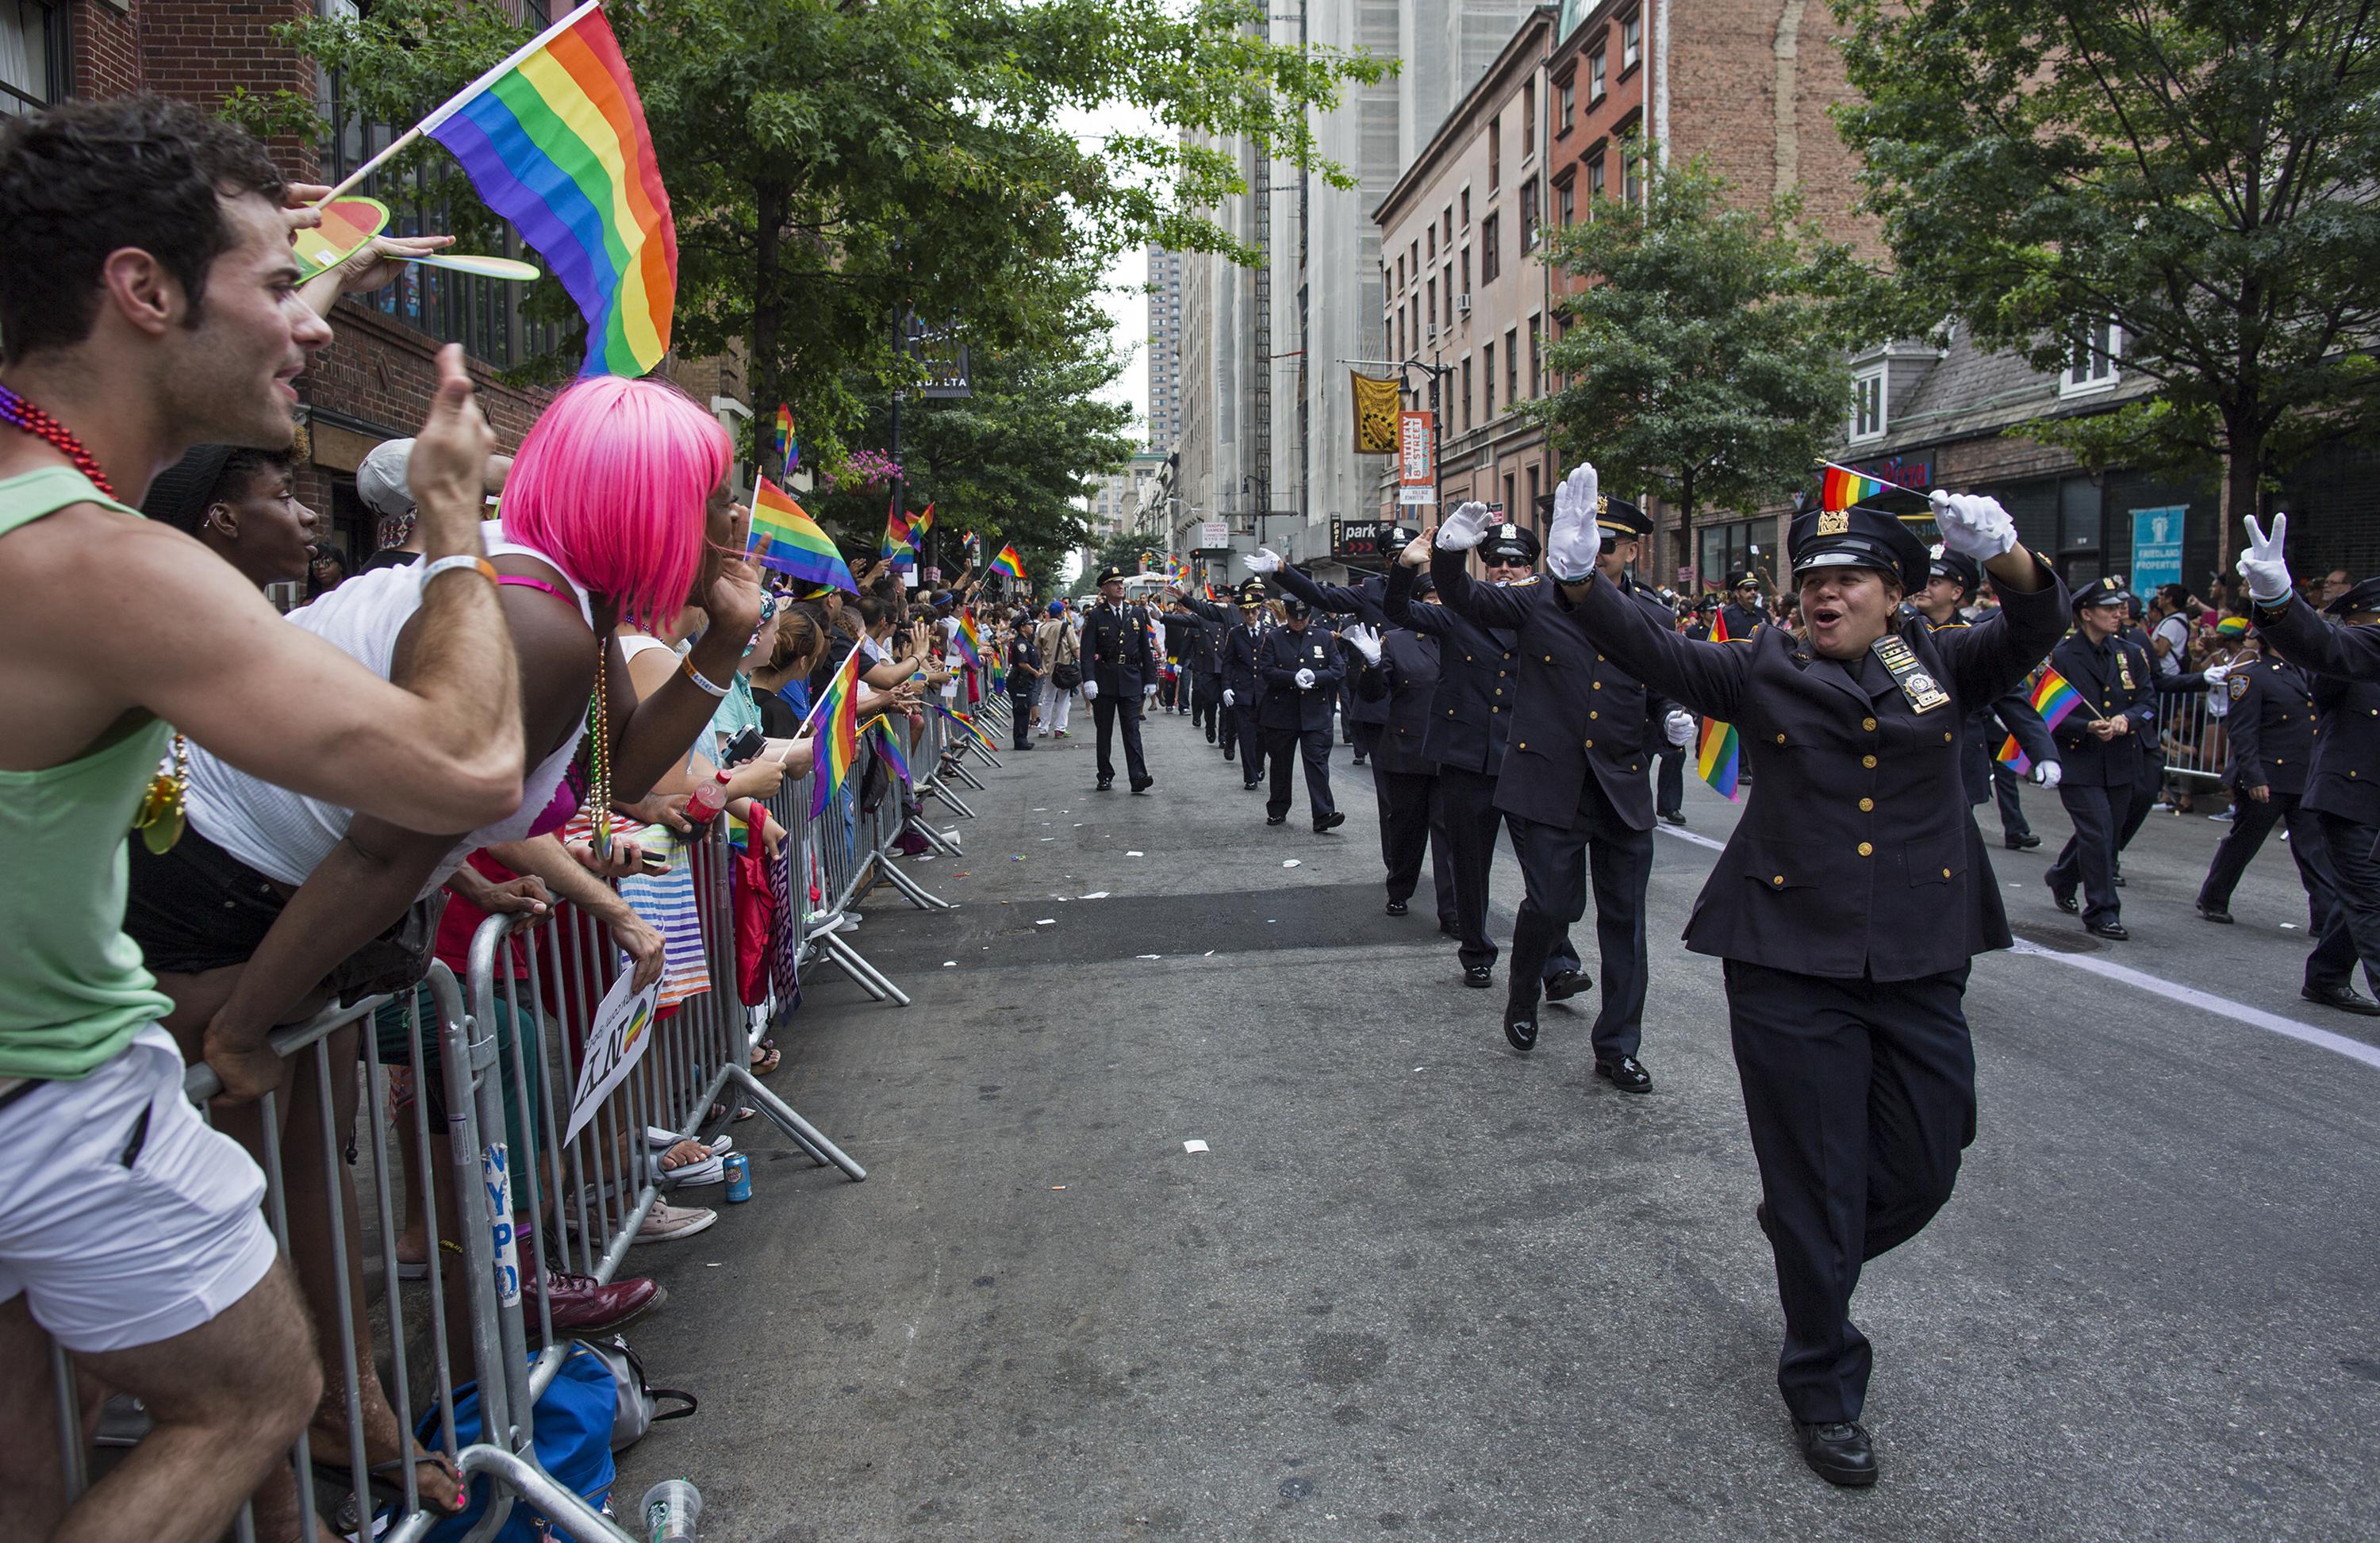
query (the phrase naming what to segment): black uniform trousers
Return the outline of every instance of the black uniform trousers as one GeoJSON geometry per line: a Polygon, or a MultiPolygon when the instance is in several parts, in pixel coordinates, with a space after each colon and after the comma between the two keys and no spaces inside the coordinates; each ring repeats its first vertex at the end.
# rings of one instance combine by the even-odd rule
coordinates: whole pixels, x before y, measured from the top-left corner
{"type": "Polygon", "coordinates": [[[1793,1419],[1810,1423],[1858,1420],[1872,1364],[1869,1343],[1847,1315],[1863,1264],[1916,1235],[1948,1199],[1975,1126],[1974,1060],[1961,1005],[1969,967],[1901,982],[1812,977],[1728,959],[1725,964],[1732,1045],[1764,1192],[1763,1225],[1771,1245],[1786,1327],[1778,1383],[1793,1419]]]}
{"type": "Polygon", "coordinates": [[[1641,1046],[1641,1023],[1648,975],[1645,907],[1655,839],[1651,832],[1633,830],[1622,821],[1597,784],[1589,783],[1577,822],[1567,830],[1508,814],[1506,818],[1524,874],[1525,892],[1515,919],[1508,989],[1508,1002],[1515,1009],[1534,1008],[1543,983],[1579,966],[1569,929],[1584,917],[1589,878],[1595,893],[1602,1000],[1593,1031],[1594,1051],[1599,1060],[1635,1055],[1641,1046]]]}
{"type": "Polygon", "coordinates": [[[2018,841],[2032,835],[2031,828],[2022,810],[2020,799],[2021,777],[2010,766],[1996,759],[1991,770],[1995,803],[2003,831],[2004,842],[2018,841]]]}
{"type": "Polygon", "coordinates": [[[1688,753],[1685,748],[1668,747],[1658,756],[1657,797],[1657,813],[1663,816],[1682,816],[1683,763],[1688,753]]]}
{"type": "Polygon", "coordinates": [[[2118,830],[2114,845],[2118,858],[2115,867],[2120,872],[2120,855],[2144,823],[2161,796],[2164,761],[2156,761],[2157,776],[2135,785],[2131,788],[2131,800],[2118,830]]]}
{"type": "Polygon", "coordinates": [[[1258,720],[1258,710],[1255,703],[1243,701],[1229,710],[1235,728],[1241,750],[1242,771],[1245,783],[1252,787],[1263,778],[1265,767],[1266,733],[1258,720]]]}
{"type": "Polygon", "coordinates": [[[2323,841],[2313,814],[2301,809],[2299,795],[2273,792],[2265,803],[2249,798],[2244,789],[2234,788],[2230,827],[2217,845],[2195,902],[2202,907],[2227,911],[2237,883],[2277,824],[2287,823],[2289,851],[2308,897],[2310,935],[2319,938],[2334,902],[2328,867],[2322,861],[2323,841]]]}
{"type": "Polygon", "coordinates": [[[1020,687],[1010,692],[1013,741],[1013,747],[1016,749],[1029,748],[1031,710],[1038,681],[1019,681],[1012,675],[1012,685],[1020,687]]]}
{"type": "Polygon", "coordinates": [[[1358,722],[1350,717],[1344,717],[1347,737],[1354,747],[1354,759],[1362,760],[1371,757],[1382,731],[1382,725],[1358,722]]]}
{"type": "Polygon", "coordinates": [[[1441,767],[1438,780],[1439,817],[1447,836],[1455,896],[1455,920],[1461,962],[1465,967],[1492,966],[1500,952],[1486,932],[1486,923],[1496,838],[1503,816],[1494,804],[1496,778],[1452,767],[1441,767]]]}
{"type": "MultiPolygon", "coordinates": [[[[2374,850],[2380,828],[2328,812],[2314,812],[2311,822],[2321,832],[2322,851],[2318,860],[2331,881],[2333,905],[2329,916],[2317,923],[2321,934],[2306,966],[2305,985],[2317,988],[2350,985],[2356,963],[2362,963],[2368,988],[2380,994],[2380,857],[2374,850]]],[[[2291,823],[2291,845],[2297,844],[2299,824],[2291,823]]]]}
{"type": "Polygon", "coordinates": [[[2072,896],[2079,881],[2083,895],[2082,916],[2086,924],[2119,921],[2119,897],[2113,882],[2119,837],[2138,792],[2130,786],[2081,786],[2061,783],[2057,791],[2074,830],[2044,879],[2054,895],[2072,896]]]}
{"type": "Polygon", "coordinates": [[[1310,814],[1317,821],[1335,811],[1328,776],[1331,749],[1331,730],[1327,726],[1314,729],[1273,728],[1264,729],[1266,755],[1269,758],[1269,787],[1266,808],[1269,816],[1285,817],[1292,805],[1292,767],[1303,759],[1310,814]]]}
{"type": "MultiPolygon", "coordinates": [[[[1230,733],[1220,724],[1221,686],[1220,674],[1199,673],[1193,675],[1193,705],[1194,723],[1204,730],[1209,745],[1230,733]]],[[[1226,759],[1231,755],[1231,743],[1228,737],[1224,738],[1226,759]]]]}
{"type": "Polygon", "coordinates": [[[1431,859],[1436,911],[1442,926],[1451,925],[1457,914],[1451,856],[1446,842],[1437,834],[1439,827],[1437,775],[1388,771],[1374,758],[1371,768],[1378,809],[1387,894],[1390,901],[1409,901],[1417,888],[1424,849],[1427,844],[1431,859]]]}
{"type": "Polygon", "coordinates": [[[1120,725],[1130,781],[1137,783],[1148,779],[1141,738],[1142,696],[1138,693],[1113,695],[1103,692],[1092,703],[1096,727],[1096,762],[1099,778],[1111,781],[1115,776],[1111,752],[1112,735],[1120,725]]]}

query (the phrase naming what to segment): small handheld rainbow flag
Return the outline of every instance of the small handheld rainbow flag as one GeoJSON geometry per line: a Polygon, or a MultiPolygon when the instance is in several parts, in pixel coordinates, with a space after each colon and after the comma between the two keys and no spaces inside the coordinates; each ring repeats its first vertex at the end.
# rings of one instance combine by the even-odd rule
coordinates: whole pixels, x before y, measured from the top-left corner
{"type": "Polygon", "coordinates": [[[953,646],[969,667],[980,667],[982,662],[981,638],[971,616],[962,615],[953,637],[953,646]]]}
{"type": "Polygon", "coordinates": [[[1821,509],[1825,512],[1837,512],[1846,510],[1865,498],[1886,491],[1892,485],[1828,462],[1823,470],[1821,509]]]}
{"type": "Polygon", "coordinates": [[[788,405],[782,402],[777,411],[775,423],[776,440],[775,448],[783,468],[788,470],[798,462],[798,450],[794,442],[792,415],[788,405]]]}
{"type": "MultiPolygon", "coordinates": [[[[1696,753],[1696,774],[1722,796],[1733,801],[1738,796],[1741,767],[1741,745],[1739,735],[1731,724],[1706,717],[1703,723],[1696,753]]],[[[1730,641],[1723,608],[1715,617],[1709,641],[1718,644],[1730,641]]]]}
{"type": "Polygon", "coordinates": [[[2032,763],[2012,733],[2006,737],[2002,746],[1995,756],[1995,760],[2008,765],[2017,773],[2021,775],[2030,772],[2032,763]]]}
{"type": "Polygon", "coordinates": [[[995,748],[969,715],[956,711],[937,699],[929,698],[929,702],[931,707],[944,717],[962,726],[971,737],[980,744],[988,751],[995,748]]]}
{"type": "Polygon", "coordinates": [[[914,518],[911,529],[912,532],[911,539],[913,546],[918,544],[933,529],[937,505],[930,501],[924,511],[914,518]]]}
{"type": "MultiPolygon", "coordinates": [[[[2052,732],[2082,703],[2080,694],[2056,669],[2044,664],[2028,696],[2031,704],[2052,732]]],[[[2012,734],[2007,736],[1994,759],[2021,774],[2030,771],[2033,765],[2012,734]]]]}
{"type": "Polygon", "coordinates": [[[805,724],[816,724],[817,737],[811,816],[822,813],[845,781],[858,752],[859,725],[856,713],[859,648],[856,645],[820,692],[805,724]]]}
{"type": "MultiPolygon", "coordinates": [[[[539,252],[583,312],[589,345],[580,373],[642,376],[657,367],[671,346],[678,249],[670,204],[636,86],[598,0],[589,0],[430,115],[390,152],[421,134],[436,140],[455,155],[488,206],[517,226],[525,242],[539,252]]],[[[351,184],[382,157],[349,177],[351,184]]]]}
{"type": "Polygon", "coordinates": [[[762,565],[813,586],[829,586],[856,596],[859,593],[856,581],[832,541],[790,496],[764,478],[759,478],[753,499],[753,520],[748,554],[762,565]]]}
{"type": "Polygon", "coordinates": [[[905,753],[899,743],[902,736],[895,729],[891,719],[880,716],[869,721],[868,728],[874,737],[878,754],[886,761],[903,784],[913,784],[912,773],[905,753]]]}
{"type": "Polygon", "coordinates": [[[917,550],[911,517],[900,507],[897,499],[889,505],[886,529],[882,542],[880,554],[891,561],[897,571],[916,565],[917,550]]]}
{"type": "Polygon", "coordinates": [[[1020,582],[1026,578],[1024,563],[1013,544],[1004,545],[990,565],[990,572],[1002,574],[1020,582]]]}

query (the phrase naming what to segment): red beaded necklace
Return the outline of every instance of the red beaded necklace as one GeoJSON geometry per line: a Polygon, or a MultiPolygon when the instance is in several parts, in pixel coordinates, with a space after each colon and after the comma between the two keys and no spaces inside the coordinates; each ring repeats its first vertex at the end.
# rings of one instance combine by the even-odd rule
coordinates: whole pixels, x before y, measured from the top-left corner
{"type": "Polygon", "coordinates": [[[103,494],[112,500],[117,499],[115,491],[98,463],[78,438],[50,413],[0,383],[0,420],[45,441],[60,451],[103,494]]]}

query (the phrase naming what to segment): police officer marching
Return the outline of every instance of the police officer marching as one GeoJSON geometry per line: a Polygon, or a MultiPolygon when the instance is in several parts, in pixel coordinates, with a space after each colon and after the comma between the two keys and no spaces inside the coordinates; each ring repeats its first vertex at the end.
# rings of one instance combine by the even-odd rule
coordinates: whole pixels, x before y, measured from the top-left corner
{"type": "Polygon", "coordinates": [[[1256,711],[1262,693],[1256,674],[1256,654],[1266,626],[1264,589],[1259,581],[1251,578],[1236,595],[1236,611],[1175,590],[1182,601],[1216,636],[1217,686],[1217,732],[1225,763],[1241,759],[1245,789],[1257,788],[1263,772],[1263,746],[1256,711]]]}
{"type": "Polygon", "coordinates": [[[1332,801],[1329,777],[1332,714],[1343,671],[1336,638],[1325,628],[1313,626],[1311,606],[1293,596],[1283,601],[1287,625],[1264,636],[1257,650],[1256,673],[1265,690],[1258,712],[1270,766],[1267,824],[1282,825],[1292,804],[1292,762],[1302,759],[1314,832],[1325,833],[1345,821],[1332,801]]]}
{"type": "Polygon", "coordinates": [[[1759,576],[1750,570],[1741,570],[1730,577],[1729,598],[1719,608],[1730,639],[1749,638],[1755,630],[1769,624],[1768,613],[1761,601],[1759,576]]]}
{"type": "Polygon", "coordinates": [[[1967,799],[1958,726],[1964,712],[2012,691],[2066,626],[2061,586],[1991,499],[1934,496],[1943,542],[1987,569],[2003,602],[1998,618],[1937,633],[1899,614],[1900,599],[1926,582],[1927,552],[1897,518],[1859,510],[1806,510],[1792,519],[1788,551],[1807,636],[1766,626],[1747,641],[1697,643],[1674,635],[1597,571],[1596,472],[1585,465],[1563,483],[1548,544],[1548,566],[1593,644],[1652,689],[1736,727],[1757,772],[1742,814],[1685,929],[1688,950],[1724,958],[1731,1037],[1765,1197],[1757,1219],[1774,1251],[1787,1331],[1778,1376],[1805,1463],[1836,1485],[1873,1484],[1876,1453],[1861,1424],[1872,1352],[1847,1313],[1862,1264],[1914,1236],[1947,1200],[1975,1123],[1974,1062],[1962,1003],[1972,955],[2012,941],[1967,799]]]}
{"type": "Polygon", "coordinates": [[[1193,694],[1194,723],[1203,729],[1208,745],[1222,744],[1225,760],[1232,759],[1232,730],[1221,704],[1224,638],[1232,619],[1220,608],[1179,593],[1184,622],[1197,628],[1191,648],[1189,664],[1193,694]]]}
{"type": "Polygon", "coordinates": [[[2224,776],[2232,792],[2232,821],[2214,854],[2195,902],[2198,914],[2212,923],[2233,925],[2229,905],[2239,881],[2277,824],[2287,824],[2288,846],[2309,900],[2309,937],[2320,940],[2335,903],[2317,820],[2301,806],[2312,760],[2316,714],[2312,682],[2299,668],[2265,653],[2260,640],[2252,636],[2221,676],[2228,710],[2224,721],[2229,755],[2224,776]]]}
{"type": "Polygon", "coordinates": [[[1123,573],[1111,566],[1100,572],[1097,583],[1100,598],[1085,621],[1083,638],[1086,671],[1082,693],[1091,701],[1097,730],[1097,791],[1111,791],[1115,777],[1111,753],[1112,737],[1120,725],[1133,794],[1144,794],[1154,783],[1146,767],[1140,732],[1143,699],[1156,688],[1157,668],[1150,646],[1148,618],[1141,606],[1124,603],[1123,573]]]}
{"type": "Polygon", "coordinates": [[[2338,622],[2327,624],[2293,593],[2284,554],[2288,516],[2277,514],[2268,538],[2252,516],[2244,524],[2250,543],[2238,565],[2254,602],[2253,624],[2267,650],[2313,674],[2312,693],[2318,715],[2311,764],[2301,808],[2315,816],[2337,904],[2307,964],[2303,996],[2325,1005],[2369,1016],[2373,1005],[2351,989],[2353,966],[2361,960],[2368,985],[2380,996],[2380,576],[2350,585],[2325,607],[2338,622]]]}
{"type": "MultiPolygon", "coordinates": [[[[1404,917],[1417,883],[1425,844],[1431,858],[1436,909],[1442,931],[1453,932],[1458,921],[1451,852],[1438,817],[1438,768],[1425,753],[1439,674],[1439,638],[1400,626],[1380,633],[1359,623],[1342,631],[1342,638],[1362,660],[1355,688],[1358,697],[1382,706],[1384,721],[1370,760],[1380,812],[1381,843],[1387,890],[1386,913],[1404,917]]],[[[1435,607],[1434,585],[1426,574],[1415,581],[1415,601],[1435,607]]]]}
{"type": "MultiPolygon", "coordinates": [[[[1648,1092],[1652,1079],[1638,1059],[1647,971],[1644,905],[1652,861],[1654,810],[1649,777],[1654,747],[1664,738],[1682,745],[1694,725],[1593,644],[1554,589],[1535,578],[1502,587],[1477,585],[1467,574],[1468,551],[1488,536],[1486,508],[1467,503],[1437,530],[1430,567],[1444,605],[1479,626],[1509,629],[1516,638],[1517,703],[1494,800],[1510,824],[1526,891],[1515,922],[1503,1031],[1512,1047],[1527,1051],[1538,1039],[1538,993],[1573,995],[1564,976],[1578,974],[1568,929],[1583,917],[1591,871],[1604,988],[1593,1035],[1597,1073],[1625,1092],[1648,1092]]],[[[1629,578],[1624,567],[1649,522],[1623,500],[1592,500],[1577,516],[1609,536],[1609,577],[1616,592],[1651,626],[1671,631],[1668,611],[1629,578]]]]}
{"type": "Polygon", "coordinates": [[[2074,831],[2044,878],[2059,910],[2082,914],[2086,931],[2110,941],[2127,940],[2115,880],[2116,851],[2134,797],[2139,796],[2143,758],[2134,736],[2155,731],[2155,692],[2145,651],[2119,635],[2126,621],[2124,590],[2114,577],[2105,577],[2070,597],[2076,629],[2051,652],[2050,664],[2082,699],[2054,731],[2064,772],[2056,788],[2074,831]]]}

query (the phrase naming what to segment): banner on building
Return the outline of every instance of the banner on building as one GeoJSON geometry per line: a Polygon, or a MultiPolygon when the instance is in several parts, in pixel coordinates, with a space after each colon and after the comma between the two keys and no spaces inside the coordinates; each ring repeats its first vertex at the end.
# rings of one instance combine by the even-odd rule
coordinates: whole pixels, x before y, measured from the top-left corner
{"type": "Polygon", "coordinates": [[[2181,582],[2183,544],[2188,507],[2184,505],[2131,510],[2132,532],[2131,568],[2129,580],[2134,592],[2145,595],[2160,584],[2181,582]]]}
{"type": "Polygon", "coordinates": [[[1430,411],[1407,409],[1399,413],[1399,504],[1437,504],[1434,431],[1434,416],[1430,411]]]}
{"type": "Polygon", "coordinates": [[[1374,378],[1351,370],[1351,380],[1354,410],[1354,451],[1358,454],[1396,454],[1398,450],[1397,434],[1400,406],[1400,388],[1397,380],[1374,378]]]}

